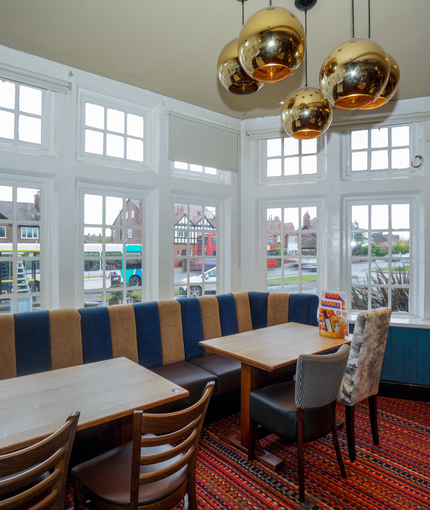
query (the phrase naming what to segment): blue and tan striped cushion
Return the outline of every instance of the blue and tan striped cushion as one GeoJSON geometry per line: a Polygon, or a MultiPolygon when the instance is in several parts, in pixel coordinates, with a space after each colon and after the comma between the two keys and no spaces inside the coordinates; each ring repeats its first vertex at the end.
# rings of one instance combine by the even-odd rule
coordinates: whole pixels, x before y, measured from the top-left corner
{"type": "Polygon", "coordinates": [[[138,349],[139,363],[146,368],[150,369],[162,365],[163,363],[158,305],[156,301],[134,304],[135,319],[138,349]]]}
{"type": "Polygon", "coordinates": [[[0,380],[11,378],[17,376],[16,365],[15,336],[15,329],[14,314],[10,313],[6,314],[0,314],[0,334],[1,338],[0,345],[0,380]]]}
{"type": "Polygon", "coordinates": [[[81,315],[76,309],[64,309],[60,310],[49,311],[49,325],[51,358],[51,365],[52,369],[58,369],[83,364],[82,338],[81,331],[81,315]]]}
{"type": "Polygon", "coordinates": [[[192,297],[177,299],[181,307],[181,312],[183,335],[185,354],[185,360],[188,360],[199,357],[204,356],[205,352],[204,348],[199,345],[200,341],[204,340],[202,319],[200,305],[198,299],[192,297]]]}
{"type": "Polygon", "coordinates": [[[129,304],[130,305],[121,305],[109,306],[108,310],[110,322],[112,353],[113,358],[121,357],[125,357],[137,363],[139,359],[137,343],[136,324],[133,305],[129,304]]]}
{"type": "Polygon", "coordinates": [[[165,365],[185,360],[185,351],[183,341],[183,336],[181,312],[181,305],[175,300],[158,301],[161,343],[163,359],[163,365],[165,365]]]}
{"type": "Polygon", "coordinates": [[[89,363],[112,358],[112,351],[110,325],[109,315],[107,307],[101,306],[97,307],[85,308],[78,310],[81,315],[82,345],[83,349],[83,357],[84,363],[89,363]]]}

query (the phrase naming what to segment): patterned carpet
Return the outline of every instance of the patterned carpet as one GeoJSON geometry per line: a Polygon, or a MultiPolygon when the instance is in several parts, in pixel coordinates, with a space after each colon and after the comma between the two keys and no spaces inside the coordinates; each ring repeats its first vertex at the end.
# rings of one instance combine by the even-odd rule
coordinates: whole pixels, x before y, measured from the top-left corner
{"type": "MultiPolygon", "coordinates": [[[[197,475],[197,488],[199,508],[205,510],[246,509],[253,510],[286,509],[363,510],[367,509],[388,510],[411,509],[430,510],[430,404],[426,403],[378,397],[380,445],[376,447],[372,441],[366,403],[358,406],[356,411],[357,461],[350,462],[347,451],[345,430],[340,431],[339,438],[348,478],[341,478],[330,436],[315,442],[305,445],[305,477],[306,503],[298,503],[296,446],[285,444],[273,434],[262,440],[263,447],[285,460],[285,466],[277,473],[270,471],[257,462],[249,462],[241,451],[218,440],[218,434],[224,427],[239,431],[240,418],[238,414],[210,424],[203,430],[198,458],[197,475]]],[[[338,418],[344,419],[344,407],[338,405],[338,418]]],[[[68,508],[73,508],[73,504],[69,493],[68,508]]]]}

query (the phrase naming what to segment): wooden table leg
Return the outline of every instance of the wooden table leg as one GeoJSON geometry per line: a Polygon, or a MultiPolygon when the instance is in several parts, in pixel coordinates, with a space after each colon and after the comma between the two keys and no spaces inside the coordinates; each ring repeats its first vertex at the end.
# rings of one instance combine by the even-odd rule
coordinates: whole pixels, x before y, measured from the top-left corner
{"type": "MultiPolygon", "coordinates": [[[[225,430],[221,432],[220,437],[226,442],[234,445],[244,451],[248,452],[250,440],[250,428],[251,424],[250,415],[250,401],[249,396],[251,391],[258,389],[259,385],[259,370],[243,363],[241,365],[241,431],[239,435],[235,434],[231,431],[225,430]]],[[[271,469],[277,471],[283,466],[284,462],[280,459],[264,450],[257,439],[254,454],[255,458],[271,469]]]]}

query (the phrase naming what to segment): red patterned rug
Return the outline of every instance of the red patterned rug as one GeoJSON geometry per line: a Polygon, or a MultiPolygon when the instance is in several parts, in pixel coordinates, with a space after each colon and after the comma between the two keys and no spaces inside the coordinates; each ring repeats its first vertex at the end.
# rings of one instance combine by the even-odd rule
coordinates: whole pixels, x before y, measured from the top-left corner
{"type": "MultiPolygon", "coordinates": [[[[254,510],[284,509],[365,510],[388,510],[411,509],[430,510],[430,403],[378,397],[378,415],[380,446],[375,446],[372,441],[366,401],[356,407],[356,438],[357,460],[351,463],[348,456],[345,430],[340,431],[339,438],[348,478],[341,478],[330,436],[305,445],[305,479],[306,503],[298,502],[296,446],[286,444],[274,435],[267,436],[262,442],[263,447],[284,460],[285,465],[279,472],[274,473],[257,462],[249,462],[243,452],[219,440],[218,434],[224,427],[239,431],[240,414],[234,415],[206,426],[202,432],[197,468],[197,489],[199,508],[205,510],[245,509],[254,510]]],[[[67,508],[74,508],[70,489],[67,495],[67,508]]],[[[344,406],[338,405],[338,418],[344,419],[344,406]]]]}

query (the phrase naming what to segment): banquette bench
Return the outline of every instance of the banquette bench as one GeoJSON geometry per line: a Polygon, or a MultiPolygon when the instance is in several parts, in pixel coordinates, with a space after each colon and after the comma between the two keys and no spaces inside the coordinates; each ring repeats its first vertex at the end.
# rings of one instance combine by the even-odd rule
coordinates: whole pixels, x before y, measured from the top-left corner
{"type": "Polygon", "coordinates": [[[204,387],[208,381],[216,381],[215,395],[222,395],[240,387],[240,363],[236,361],[214,354],[206,356],[203,348],[199,345],[199,341],[292,321],[317,326],[317,310],[319,302],[317,296],[297,293],[290,294],[259,292],[240,292],[228,294],[104,307],[28,312],[0,315],[0,379],[20,376],[123,356],[132,360],[187,389],[190,395],[176,403],[185,406],[195,402],[201,395],[204,387]]]}

